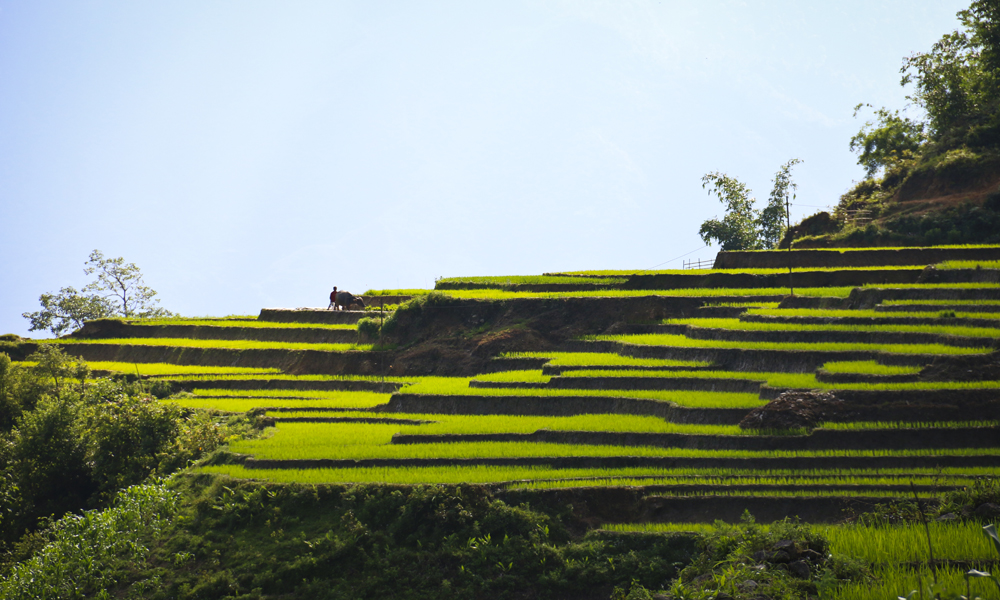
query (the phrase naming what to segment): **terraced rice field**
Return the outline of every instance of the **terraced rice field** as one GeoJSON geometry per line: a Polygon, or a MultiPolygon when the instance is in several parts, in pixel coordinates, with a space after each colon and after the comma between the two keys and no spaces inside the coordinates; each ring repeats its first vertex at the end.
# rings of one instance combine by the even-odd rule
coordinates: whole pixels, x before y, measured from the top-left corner
{"type": "MultiPolygon", "coordinates": [[[[488,372],[458,377],[427,376],[385,377],[343,368],[345,356],[368,353],[368,345],[259,340],[271,329],[352,331],[353,322],[325,323],[322,311],[290,311],[278,321],[196,319],[137,323],[130,337],[57,342],[69,345],[170,346],[181,348],[234,349],[220,365],[93,361],[94,369],[134,373],[169,381],[187,393],[168,400],[187,407],[227,412],[261,411],[275,422],[261,438],[231,443],[231,463],[200,467],[205,471],[243,478],[316,483],[483,483],[512,493],[585,499],[596,491],[623,493],[638,503],[670,497],[671,506],[641,522],[616,523],[595,504],[588,505],[613,530],[660,530],[714,518],[737,518],[746,506],[765,521],[798,514],[817,521],[837,521],[844,508],[908,496],[910,482],[925,493],[957,488],[1000,470],[1000,379],[932,375],[931,363],[980,360],[996,350],[1000,327],[1000,287],[993,283],[878,283],[801,287],[787,301],[788,288],[772,286],[627,289],[632,277],[760,276],[763,283],[786,272],[780,269],[758,268],[738,270],[674,271],[587,271],[518,277],[459,277],[440,280],[449,296],[471,307],[494,301],[568,300],[595,310],[631,310],[630,299],[649,299],[665,316],[623,312],[618,321],[587,331],[555,348],[496,355],[488,372]],[[829,393],[852,410],[825,413],[806,425],[778,428],[740,427],[742,420],[786,391],[829,393]],[[304,349],[328,354],[340,370],[280,372],[274,367],[304,349]],[[240,329],[242,340],[157,337],[162,328],[240,329]],[[253,350],[265,350],[273,365],[240,363],[253,350]]],[[[853,554],[866,535],[905,547],[912,532],[844,531],[833,542],[853,554]]],[[[908,279],[926,265],[875,266],[852,270],[908,279]]],[[[852,268],[820,266],[811,270],[824,278],[852,268]]],[[[382,290],[383,295],[424,296],[429,290],[382,290]]],[[[954,556],[968,558],[968,551],[956,547],[954,556]]]]}

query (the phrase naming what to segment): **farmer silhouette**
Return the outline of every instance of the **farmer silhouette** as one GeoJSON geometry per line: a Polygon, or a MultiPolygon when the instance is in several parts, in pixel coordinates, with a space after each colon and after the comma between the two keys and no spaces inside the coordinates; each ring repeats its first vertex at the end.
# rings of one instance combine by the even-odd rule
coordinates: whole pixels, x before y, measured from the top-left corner
{"type": "Polygon", "coordinates": [[[328,309],[337,310],[337,288],[338,287],[334,286],[332,291],[330,294],[330,303],[328,309]]]}

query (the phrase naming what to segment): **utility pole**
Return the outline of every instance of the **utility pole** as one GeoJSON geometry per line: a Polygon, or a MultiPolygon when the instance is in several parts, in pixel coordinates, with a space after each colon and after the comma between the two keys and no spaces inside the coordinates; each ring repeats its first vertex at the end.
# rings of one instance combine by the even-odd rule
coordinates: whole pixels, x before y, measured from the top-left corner
{"type": "Polygon", "coordinates": [[[786,192],[786,231],[789,236],[788,255],[789,283],[790,291],[790,295],[794,297],[794,288],[792,278],[792,242],[790,226],[790,198],[786,192]]]}
{"type": "Polygon", "coordinates": [[[379,327],[380,367],[381,375],[380,388],[380,392],[385,394],[385,351],[383,341],[382,327],[384,324],[384,297],[380,296],[380,305],[379,309],[380,323],[379,327]]]}

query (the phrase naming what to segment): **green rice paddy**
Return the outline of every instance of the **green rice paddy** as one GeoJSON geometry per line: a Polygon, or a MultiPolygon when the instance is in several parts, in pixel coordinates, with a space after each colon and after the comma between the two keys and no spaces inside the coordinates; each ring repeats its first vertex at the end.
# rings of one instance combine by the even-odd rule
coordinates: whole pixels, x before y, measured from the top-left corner
{"type": "Polygon", "coordinates": [[[153,319],[131,320],[126,322],[134,325],[151,326],[170,326],[179,325],[188,326],[211,327],[275,329],[316,329],[339,330],[356,330],[358,326],[351,324],[297,323],[293,322],[260,321],[255,319],[196,319],[172,318],[170,319],[153,319]]]}
{"type": "MultiPolygon", "coordinates": [[[[273,381],[359,381],[376,382],[381,380],[381,376],[371,375],[328,375],[310,374],[298,375],[284,374],[279,371],[275,374],[250,372],[246,374],[224,372],[220,373],[210,371],[205,373],[187,374],[181,374],[174,376],[165,377],[173,380],[182,381],[217,380],[273,381]]],[[[402,378],[394,377],[389,381],[396,382],[413,380],[415,378],[402,378]]]]}
{"type": "Polygon", "coordinates": [[[219,348],[243,350],[255,349],[266,350],[306,350],[330,352],[364,351],[371,350],[372,344],[344,344],[274,342],[250,340],[229,340],[174,338],[116,338],[82,339],[60,338],[49,340],[38,340],[38,343],[67,344],[77,345],[98,344],[128,346],[132,345],[198,348],[219,348]]]}
{"type": "Polygon", "coordinates": [[[976,420],[974,421],[945,421],[923,422],[888,421],[884,422],[878,421],[856,422],[825,422],[820,425],[821,429],[844,430],[898,429],[945,429],[991,427],[1000,427],[1000,421],[992,420],[976,420]]]}
{"type": "Polygon", "coordinates": [[[88,366],[93,370],[114,371],[131,374],[138,372],[142,376],[187,375],[209,375],[207,374],[232,376],[243,375],[260,375],[281,374],[282,370],[275,368],[225,367],[194,365],[178,365],[166,363],[137,363],[102,361],[87,361],[88,366]]]}
{"type": "Polygon", "coordinates": [[[619,334],[587,336],[583,339],[595,341],[612,341],[627,344],[687,348],[772,350],[797,351],[844,352],[850,351],[859,352],[879,352],[903,354],[973,354],[990,352],[989,347],[963,347],[940,344],[887,344],[822,342],[814,343],[782,343],[692,339],[681,335],[665,334],[619,334]]]}
{"type": "Polygon", "coordinates": [[[433,395],[448,395],[502,397],[529,397],[543,399],[549,397],[599,397],[626,398],[667,402],[690,408],[752,408],[766,404],[756,394],[744,393],[712,392],[677,390],[617,390],[611,389],[591,390],[519,388],[469,388],[468,383],[472,378],[424,377],[417,382],[402,388],[401,393],[433,395]]]}
{"type": "Polygon", "coordinates": [[[946,261],[938,264],[936,268],[943,269],[955,270],[966,269],[1000,269],[1000,260],[984,261],[957,260],[953,261],[946,261]]]}
{"type": "MultiPolygon", "coordinates": [[[[634,371],[610,370],[579,370],[566,372],[560,376],[569,378],[585,377],[619,378],[624,377],[669,379],[674,378],[729,379],[742,379],[761,382],[776,388],[809,389],[832,389],[886,391],[901,390],[938,390],[995,389],[1000,388],[1000,381],[933,381],[874,383],[834,383],[819,381],[813,373],[754,372],[734,371],[634,371]]],[[[512,380],[516,380],[518,376],[512,376],[512,380]]],[[[531,376],[525,375],[526,379],[531,376]]]]}
{"type": "Polygon", "coordinates": [[[267,415],[283,418],[310,417],[373,418],[403,418],[430,422],[417,425],[399,425],[398,433],[405,435],[476,435],[498,433],[509,434],[531,434],[540,430],[563,431],[662,433],[689,435],[718,435],[749,436],[760,435],[753,430],[744,430],[735,425],[676,424],[657,417],[630,415],[616,415],[610,419],[607,414],[563,416],[479,415],[465,415],[368,412],[347,412],[325,413],[311,412],[272,412],[267,415]]]}
{"type": "MultiPolygon", "coordinates": [[[[218,473],[238,478],[255,479],[278,482],[297,482],[311,484],[336,483],[369,483],[418,484],[431,483],[454,484],[460,483],[507,484],[517,487],[530,482],[547,480],[558,481],[589,480],[594,486],[603,481],[615,486],[617,481],[630,478],[697,478],[748,477],[761,476],[761,472],[736,469],[669,469],[650,467],[640,467],[609,469],[555,469],[543,466],[506,466],[484,465],[399,467],[375,467],[296,469],[250,469],[240,465],[220,465],[200,468],[201,472],[218,473]]],[[[888,478],[894,471],[886,470],[880,474],[862,470],[846,471],[789,471],[775,470],[766,472],[763,477],[773,476],[805,477],[810,474],[847,479],[866,477],[868,473],[889,483],[901,480],[888,478]]],[[[610,529],[659,531],[658,527],[671,527],[667,531],[697,531],[709,524],[674,524],[636,523],[606,526],[610,529]]],[[[978,475],[985,475],[993,469],[963,469],[961,473],[954,469],[947,470],[911,469],[900,475],[918,474],[915,480],[926,481],[921,475],[938,476],[953,475],[957,480],[978,475]]]]}
{"type": "Polygon", "coordinates": [[[627,281],[626,277],[613,276],[601,277],[582,277],[567,275],[531,275],[527,276],[484,276],[462,277],[449,277],[438,280],[435,284],[466,284],[499,286],[528,284],[535,285],[561,285],[565,284],[574,285],[584,284],[607,285],[623,284],[627,281]]]}
{"type": "MultiPolygon", "coordinates": [[[[780,275],[789,273],[787,268],[751,268],[717,269],[711,268],[707,269],[677,269],[655,270],[592,270],[563,272],[548,274],[552,276],[587,277],[624,277],[636,275],[669,275],[698,276],[716,274],[780,275]]],[[[842,271],[875,271],[920,270],[924,269],[926,265],[909,265],[907,266],[869,266],[853,267],[849,266],[837,267],[811,267],[795,268],[794,273],[842,271]]]]}
{"type": "Polygon", "coordinates": [[[993,306],[1000,305],[1000,300],[990,300],[982,299],[970,300],[966,299],[944,300],[899,299],[901,300],[883,300],[881,305],[886,306],[931,304],[944,305],[988,305],[993,306]]]}
{"type": "MultiPolygon", "coordinates": [[[[443,293],[455,298],[466,299],[501,300],[507,299],[530,298],[617,298],[658,296],[663,297],[742,297],[751,298],[756,296],[771,297],[783,297],[788,295],[788,287],[752,288],[707,288],[658,289],[650,290],[608,290],[561,292],[533,292],[509,291],[497,289],[449,290],[443,293]]],[[[814,297],[831,297],[846,298],[854,288],[847,286],[839,287],[795,288],[796,295],[814,297]]]]}
{"type": "Polygon", "coordinates": [[[922,367],[912,366],[884,365],[875,361],[836,361],[823,364],[823,369],[831,373],[839,373],[873,375],[884,376],[916,374],[922,370],[922,367]]]}
{"type": "MultiPolygon", "coordinates": [[[[861,251],[876,251],[883,252],[890,255],[894,252],[904,250],[926,250],[931,249],[935,250],[948,249],[977,249],[996,248],[1000,247],[996,244],[951,244],[953,245],[918,246],[880,247],[860,247],[838,248],[815,248],[801,249],[802,251],[809,252],[849,253],[861,251]]],[[[771,253],[784,255],[789,251],[785,250],[750,250],[742,252],[765,253],[771,253]]]]}
{"type": "Polygon", "coordinates": [[[679,360],[639,358],[612,353],[590,352],[518,352],[501,354],[499,358],[546,358],[551,366],[624,366],[647,367],[698,367],[709,366],[710,363],[703,361],[685,361],[679,360]]]}
{"type": "MultiPolygon", "coordinates": [[[[729,425],[674,423],[660,417],[626,414],[534,415],[512,414],[433,414],[403,411],[450,403],[461,413],[466,400],[485,412],[483,398],[495,398],[500,411],[529,405],[525,412],[546,412],[547,400],[560,413],[573,398],[616,399],[612,406],[627,406],[639,401],[670,403],[679,407],[747,411],[765,405],[751,382],[748,392],[709,392],[715,382],[742,380],[787,389],[899,391],[1000,389],[1000,381],[959,382],[831,383],[818,381],[815,373],[781,373],[780,358],[760,371],[720,369],[708,361],[632,357],[612,352],[535,351],[505,353],[500,359],[540,359],[534,368],[456,377],[423,376],[393,377],[402,399],[390,393],[279,389],[294,382],[381,381],[369,375],[290,375],[275,369],[93,362],[91,368],[185,381],[201,388],[164,401],[191,408],[232,413],[261,410],[277,421],[261,438],[231,441],[228,452],[269,460],[464,460],[463,466],[412,464],[405,466],[324,468],[249,469],[240,464],[205,466],[200,471],[244,478],[305,483],[484,484],[517,489],[659,486],[662,494],[789,497],[830,496],[902,497],[906,484],[949,487],[972,485],[974,476],[995,475],[996,467],[873,469],[744,469],[738,461],[717,469],[623,468],[556,469],[544,464],[502,466],[475,464],[494,459],[527,459],[546,464],[563,457],[600,458],[752,459],[834,457],[998,457],[1000,448],[820,450],[805,451],[673,448],[645,445],[643,434],[727,437],[738,448],[770,443],[744,440],[755,436],[808,435],[808,430],[760,431],[729,425]],[[702,390],[618,390],[640,384],[621,378],[658,378],[651,386],[669,388],[675,379],[678,387],[706,387],[702,390]],[[594,434],[638,434],[625,445],[576,443],[625,439],[594,434]],[[210,380],[238,381],[245,390],[212,389],[210,380]],[[592,378],[575,383],[601,389],[561,389],[572,378],[592,378]],[[451,443],[441,438],[408,438],[404,436],[471,436],[451,443]],[[480,436],[508,434],[514,441],[488,441],[480,436]],[[560,374],[555,381],[538,366],[543,362],[560,374]],[[570,443],[530,441],[538,439],[563,440],[570,443]],[[545,431],[568,433],[545,438],[545,431]],[[689,486],[687,491],[666,486],[689,486]]],[[[583,298],[700,298],[705,307],[746,308],[745,316],[775,317],[766,322],[728,318],[672,318],[662,323],[709,329],[749,332],[923,333],[973,338],[1000,338],[1000,313],[978,311],[977,306],[1000,306],[1000,300],[966,300],[962,290],[996,289],[1000,299],[1000,285],[986,283],[870,285],[868,294],[878,297],[877,289],[951,289],[958,300],[884,300],[883,305],[915,308],[897,312],[814,308],[778,309],[789,288],[703,288],[529,292],[500,289],[523,285],[620,287],[633,274],[699,277],[718,273],[766,275],[786,273],[785,269],[700,270],[581,271],[533,276],[455,277],[438,280],[437,285],[488,288],[447,290],[447,297],[487,301],[526,298],[583,298]],[[997,321],[997,327],[941,320],[923,324],[846,324],[835,319],[939,319],[938,306],[962,307],[954,317],[997,321]],[[794,318],[831,318],[831,323],[801,323],[794,318]]],[[[955,355],[986,353],[993,349],[931,344],[756,342],[698,339],[669,334],[584,335],[581,339],[670,348],[765,350],[796,352],[866,352],[879,360],[826,361],[823,368],[829,373],[886,376],[915,375],[922,367],[881,364],[894,361],[878,354],[955,355]]],[[[341,352],[371,349],[369,345],[147,338],[99,340],[57,340],[45,342],[341,352]]],[[[899,547],[920,546],[910,530],[837,529],[836,550],[870,561],[899,547]],[[867,538],[879,540],[881,550],[857,549],[867,538]]],[[[1000,422],[968,416],[968,420],[896,422],[822,423],[818,430],[862,432],[859,438],[879,440],[881,430],[937,430],[1000,427],[1000,422]]],[[[134,322],[138,325],[353,330],[355,325],[268,322],[246,317],[225,319],[181,318],[134,322]]],[[[856,287],[796,287],[794,295],[818,300],[799,302],[804,306],[841,305],[856,287]]],[[[650,323],[664,315],[691,314],[698,303],[667,300],[649,304],[664,307],[658,318],[645,313],[620,318],[626,323],[650,323]]],[[[693,525],[621,524],[607,529],[661,531],[693,525]]],[[[420,296],[432,290],[369,290],[365,296],[420,296]]],[[[945,548],[949,534],[965,536],[970,532],[941,526],[934,530],[945,548]]],[[[962,557],[978,556],[956,541],[943,555],[962,557]]],[[[795,273],[879,269],[879,267],[795,269],[795,273]]],[[[897,361],[929,362],[931,358],[909,357],[897,361]]],[[[880,269],[915,271],[923,265],[880,269]]],[[[663,351],[668,356],[703,355],[663,351]]],[[[726,412],[726,419],[738,420],[741,414],[726,412]]],[[[944,268],[975,268],[950,264],[944,268]]]]}
{"type": "Polygon", "coordinates": [[[684,325],[701,328],[756,332],[772,332],[776,331],[799,332],[826,332],[887,333],[922,333],[968,337],[1000,337],[1000,328],[969,327],[954,325],[898,325],[820,324],[772,323],[753,321],[743,321],[731,318],[690,318],[686,319],[666,319],[663,324],[674,325],[684,325]]]}
{"type": "Polygon", "coordinates": [[[391,394],[368,392],[340,392],[292,391],[265,393],[257,391],[257,393],[228,390],[205,390],[195,389],[195,396],[190,396],[163,400],[183,407],[212,410],[224,412],[240,413],[259,408],[284,408],[307,409],[317,408],[330,409],[348,409],[363,410],[388,403],[391,394]]]}
{"type": "MultiPolygon", "coordinates": [[[[333,459],[346,460],[387,459],[427,459],[436,458],[459,459],[573,457],[613,457],[617,456],[640,457],[710,458],[774,458],[848,456],[869,457],[876,456],[935,456],[942,453],[936,449],[876,450],[757,451],[735,450],[703,450],[641,446],[626,446],[561,444],[542,442],[484,442],[391,444],[392,437],[405,425],[392,424],[345,423],[280,423],[270,438],[234,441],[230,446],[233,452],[252,455],[261,459],[284,460],[333,459]]],[[[945,454],[953,456],[992,456],[1000,453],[999,449],[964,448],[947,450],[945,454]]]]}
{"type": "MultiPolygon", "coordinates": [[[[940,312],[916,311],[895,311],[889,312],[876,310],[820,309],[787,309],[765,308],[756,309],[751,308],[744,314],[777,317],[843,318],[871,318],[875,319],[896,318],[911,318],[932,319],[941,318],[940,312]]],[[[993,319],[1000,320],[1000,313],[955,311],[955,318],[993,319]]],[[[924,300],[919,304],[926,304],[924,300]]]]}

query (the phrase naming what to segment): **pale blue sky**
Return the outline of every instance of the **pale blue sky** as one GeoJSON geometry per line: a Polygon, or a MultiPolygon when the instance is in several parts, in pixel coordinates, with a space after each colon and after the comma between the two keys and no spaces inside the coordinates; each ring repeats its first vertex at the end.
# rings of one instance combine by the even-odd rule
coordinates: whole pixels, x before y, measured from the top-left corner
{"type": "MultiPolygon", "coordinates": [[[[138,264],[168,309],[187,315],[255,314],[261,307],[322,306],[332,284],[357,292],[370,288],[432,287],[436,276],[534,274],[555,270],[652,267],[703,246],[696,232],[702,221],[721,214],[721,205],[700,188],[701,175],[718,169],[743,179],[764,199],[776,168],[793,156],[806,161],[793,172],[800,189],[793,220],[834,202],[862,173],[847,145],[861,124],[851,113],[859,101],[902,109],[905,92],[898,84],[902,58],[931,44],[958,24],[954,14],[969,2],[934,0],[571,2],[151,2],[0,0],[0,332],[28,333],[21,312],[37,310],[39,294],[86,283],[82,265],[93,248],[138,264]]],[[[690,258],[713,258],[715,248],[693,253],[690,258]]]]}

